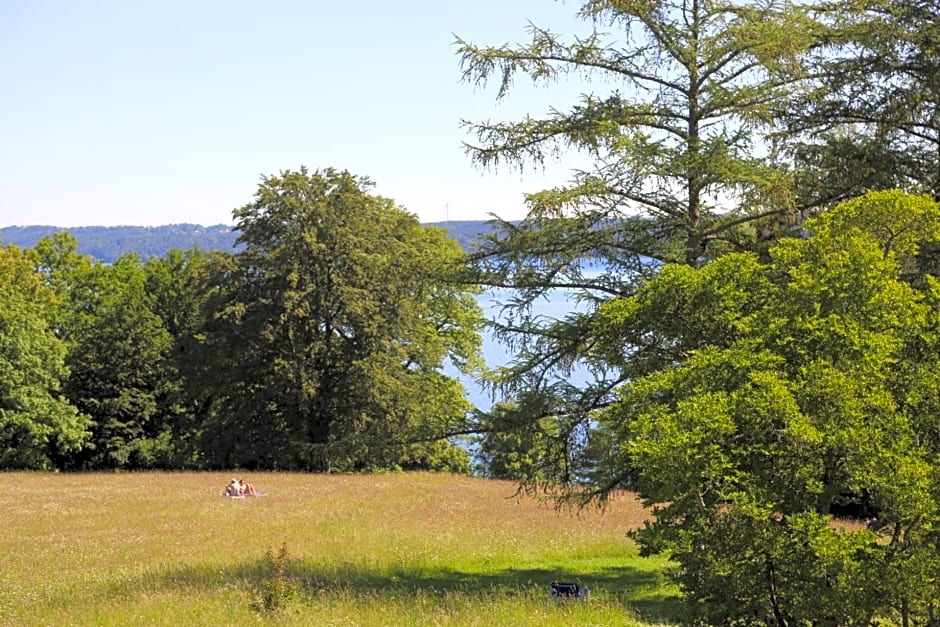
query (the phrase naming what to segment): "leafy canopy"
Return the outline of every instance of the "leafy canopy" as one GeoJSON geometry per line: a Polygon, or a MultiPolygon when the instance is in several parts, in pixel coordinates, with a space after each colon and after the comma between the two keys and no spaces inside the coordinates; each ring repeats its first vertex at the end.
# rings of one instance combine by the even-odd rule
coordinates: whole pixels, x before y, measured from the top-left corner
{"type": "Polygon", "coordinates": [[[935,579],[917,581],[910,575],[937,568],[937,467],[940,444],[932,416],[937,416],[935,372],[938,365],[936,278],[910,271],[922,244],[936,242],[940,234],[940,207],[928,198],[881,191],[852,201],[807,222],[808,238],[783,240],[771,249],[767,264],[752,254],[729,254],[699,269],[671,264],[630,298],[608,302],[598,318],[597,339],[615,360],[625,336],[656,338],[656,368],[619,388],[617,402],[595,415],[605,431],[616,434],[616,471],[633,468],[639,493],[654,510],[655,519],[635,536],[647,552],[667,551],[680,565],[679,577],[697,618],[707,623],[751,620],[789,625],[825,619],[866,624],[878,616],[927,617],[940,595],[935,579]],[[865,495],[878,517],[868,528],[844,528],[832,523],[833,506],[845,495],[865,495]],[[884,572],[906,573],[893,579],[881,576],[884,572]]]}
{"type": "Polygon", "coordinates": [[[41,469],[51,467],[56,455],[71,453],[80,449],[88,439],[89,419],[83,415],[63,396],[62,387],[68,375],[66,364],[67,345],[57,336],[56,326],[58,302],[52,289],[45,285],[29,257],[17,248],[11,245],[0,248],[0,468],[24,468],[41,469]]]}
{"type": "Polygon", "coordinates": [[[369,180],[331,169],[312,172],[302,169],[264,178],[253,202],[235,211],[242,249],[227,266],[220,266],[217,284],[223,286],[208,304],[212,313],[202,345],[216,367],[209,373],[213,412],[201,440],[215,464],[305,468],[310,470],[449,466],[453,462],[467,470],[467,458],[432,442],[462,420],[469,409],[461,384],[441,371],[447,360],[470,372],[479,366],[480,314],[472,289],[453,280],[464,255],[458,244],[438,228],[420,226],[416,217],[385,198],[370,194],[369,180]]]}

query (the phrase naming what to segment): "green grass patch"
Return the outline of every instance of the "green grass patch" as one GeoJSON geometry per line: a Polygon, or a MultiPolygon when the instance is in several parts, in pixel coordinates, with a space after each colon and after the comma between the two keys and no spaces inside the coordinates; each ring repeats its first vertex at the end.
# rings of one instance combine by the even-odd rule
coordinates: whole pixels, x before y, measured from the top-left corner
{"type": "Polygon", "coordinates": [[[668,562],[658,558],[641,558],[625,534],[646,516],[633,497],[624,493],[605,511],[563,512],[528,498],[515,498],[512,483],[430,474],[348,476],[260,473],[245,476],[268,496],[242,500],[224,499],[218,493],[231,476],[218,473],[45,474],[0,473],[0,489],[6,495],[0,544],[0,625],[266,624],[296,625],[644,625],[674,622],[682,609],[677,591],[668,581],[668,562]],[[576,581],[592,590],[587,602],[549,599],[548,590],[552,580],[576,581]]]}

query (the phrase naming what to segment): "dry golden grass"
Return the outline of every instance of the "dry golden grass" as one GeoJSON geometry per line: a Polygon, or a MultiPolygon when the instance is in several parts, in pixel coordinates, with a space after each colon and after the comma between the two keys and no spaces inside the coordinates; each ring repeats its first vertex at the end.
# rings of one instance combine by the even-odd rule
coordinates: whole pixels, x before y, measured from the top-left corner
{"type": "Polygon", "coordinates": [[[268,496],[238,500],[218,495],[232,475],[219,473],[62,474],[0,473],[0,524],[0,625],[104,624],[493,625],[636,625],[638,611],[651,620],[668,620],[677,608],[675,590],[665,582],[663,559],[641,559],[624,532],[640,524],[646,515],[633,496],[621,493],[605,511],[561,512],[529,498],[516,498],[513,483],[434,474],[359,475],[355,476],[255,473],[242,476],[268,496]],[[287,578],[296,594],[275,613],[257,608],[265,576],[265,553],[285,545],[290,554],[287,578]],[[556,603],[547,598],[548,585],[554,578],[578,580],[593,590],[588,603],[556,603]]]}

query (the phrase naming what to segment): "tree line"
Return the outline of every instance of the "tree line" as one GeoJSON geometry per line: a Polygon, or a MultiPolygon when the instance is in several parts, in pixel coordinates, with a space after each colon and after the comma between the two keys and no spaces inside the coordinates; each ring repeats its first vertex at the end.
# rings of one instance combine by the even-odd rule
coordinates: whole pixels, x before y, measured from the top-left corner
{"type": "Polygon", "coordinates": [[[480,312],[473,287],[454,281],[464,251],[442,229],[426,226],[388,199],[371,194],[369,180],[330,169],[313,172],[302,169],[264,178],[253,202],[235,211],[238,252],[176,250],[146,260],[129,253],[108,264],[77,252],[77,240],[67,232],[57,233],[24,250],[11,244],[0,249],[0,369],[0,467],[75,470],[166,468],[258,468],[320,471],[413,468],[469,471],[467,448],[436,436],[462,420],[469,408],[461,384],[441,371],[445,361],[470,374],[480,367],[480,312]]]}

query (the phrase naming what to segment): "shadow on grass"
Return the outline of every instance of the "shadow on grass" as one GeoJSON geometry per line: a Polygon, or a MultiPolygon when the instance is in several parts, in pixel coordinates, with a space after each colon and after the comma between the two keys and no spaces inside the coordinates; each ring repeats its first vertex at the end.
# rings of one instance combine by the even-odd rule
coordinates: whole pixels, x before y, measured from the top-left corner
{"type": "MultiPolygon", "coordinates": [[[[664,573],[628,566],[602,568],[580,576],[566,573],[565,566],[477,571],[449,568],[369,566],[349,563],[342,565],[322,565],[301,559],[291,559],[282,574],[302,597],[312,600],[321,595],[340,590],[371,597],[385,595],[400,597],[420,594],[443,597],[454,594],[481,599],[523,597],[529,599],[549,596],[550,584],[554,581],[572,581],[589,588],[592,597],[636,615],[646,622],[675,623],[680,620],[682,607],[678,592],[667,582],[664,573]]],[[[211,590],[235,584],[250,590],[259,590],[271,580],[273,570],[269,558],[259,559],[230,566],[185,566],[178,568],[167,567],[115,585],[109,590],[112,595],[129,595],[142,590],[187,589],[211,590]]]]}
{"type": "Polygon", "coordinates": [[[588,574],[572,575],[560,564],[557,568],[513,568],[480,572],[451,569],[393,569],[386,572],[377,572],[354,568],[347,568],[331,573],[334,584],[363,591],[380,593],[384,591],[393,590],[411,594],[431,590],[441,593],[457,592],[471,596],[493,596],[508,597],[519,595],[549,597],[551,583],[555,581],[577,583],[588,588],[592,597],[601,598],[614,605],[619,605],[649,622],[674,623],[680,619],[681,601],[675,589],[666,582],[663,573],[640,570],[631,566],[602,568],[588,574]]]}

